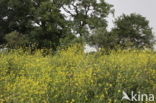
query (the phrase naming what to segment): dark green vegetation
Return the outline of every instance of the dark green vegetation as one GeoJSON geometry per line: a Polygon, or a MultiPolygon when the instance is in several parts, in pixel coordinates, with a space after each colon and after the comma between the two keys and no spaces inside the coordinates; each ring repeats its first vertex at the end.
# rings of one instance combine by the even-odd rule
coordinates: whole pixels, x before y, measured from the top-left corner
{"type": "Polygon", "coordinates": [[[141,16],[141,15],[136,14],[133,14],[129,15],[123,15],[116,20],[115,22],[115,26],[117,26],[111,31],[115,34],[118,35],[118,42],[122,47],[126,47],[129,46],[127,47],[138,48],[144,48],[144,47],[148,48],[152,48],[152,44],[154,43],[154,37],[152,31],[152,29],[147,25],[149,25],[149,21],[146,20],[146,18],[141,16]]]}
{"type": "Polygon", "coordinates": [[[77,42],[82,43],[86,42],[92,45],[96,45],[101,48],[112,49],[117,47],[128,48],[152,48],[154,43],[152,30],[149,26],[148,20],[144,17],[138,14],[124,15],[115,20],[115,27],[109,33],[107,30],[107,23],[106,18],[110,13],[114,13],[113,6],[109,4],[104,0],[78,0],[80,1],[74,0],[0,0],[0,45],[6,45],[11,48],[15,48],[25,46],[29,46],[35,45],[36,48],[51,48],[54,50],[61,46],[66,46],[77,42]]]}

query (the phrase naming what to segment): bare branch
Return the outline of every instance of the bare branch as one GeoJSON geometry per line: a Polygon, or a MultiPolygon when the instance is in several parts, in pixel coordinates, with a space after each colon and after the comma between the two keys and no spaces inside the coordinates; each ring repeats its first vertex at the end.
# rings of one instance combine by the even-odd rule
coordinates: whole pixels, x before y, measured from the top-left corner
{"type": "Polygon", "coordinates": [[[62,7],[65,11],[66,12],[72,16],[76,16],[73,14],[63,6],[62,7]]]}

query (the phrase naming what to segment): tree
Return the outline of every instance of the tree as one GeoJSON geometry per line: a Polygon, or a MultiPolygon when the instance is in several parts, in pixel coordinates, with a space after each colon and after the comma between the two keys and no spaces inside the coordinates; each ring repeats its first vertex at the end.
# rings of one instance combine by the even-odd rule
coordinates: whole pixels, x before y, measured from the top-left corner
{"type": "MultiPolygon", "coordinates": [[[[0,42],[1,44],[6,42],[6,39],[4,39],[5,35],[14,31],[16,31],[23,35],[25,35],[30,38],[29,39],[31,43],[36,43],[38,44],[38,48],[47,47],[55,49],[61,44],[62,46],[63,41],[67,43],[68,38],[75,39],[75,37],[70,35],[80,35],[82,39],[85,38],[89,38],[89,34],[94,30],[98,28],[101,28],[106,29],[107,25],[107,23],[105,19],[112,9],[110,8],[113,6],[105,2],[105,0],[0,0],[0,38],[1,36],[0,42]],[[72,19],[67,19],[70,18],[72,19]]],[[[82,40],[77,40],[80,41],[82,40]]]]}
{"type": "Polygon", "coordinates": [[[154,43],[154,38],[153,34],[152,29],[149,25],[149,21],[144,17],[142,15],[136,14],[132,13],[134,14],[126,15],[124,14],[115,20],[115,26],[112,31],[112,32],[118,36],[118,43],[121,47],[125,48],[129,47],[127,48],[152,48],[154,43]]]}
{"type": "Polygon", "coordinates": [[[0,43],[1,45],[4,41],[4,39],[3,39],[5,32],[6,34],[7,29],[7,25],[5,21],[7,19],[6,14],[7,16],[6,12],[7,14],[7,4],[6,6],[7,1],[5,0],[0,0],[0,43]]]}
{"type": "Polygon", "coordinates": [[[93,33],[90,37],[89,41],[91,45],[97,46],[99,48],[103,48],[108,50],[109,49],[114,49],[116,45],[117,41],[117,36],[113,34],[112,33],[107,31],[102,28],[100,28],[95,31],[93,33]]]}
{"type": "Polygon", "coordinates": [[[13,0],[15,1],[11,0],[1,0],[0,3],[0,31],[1,41],[0,43],[4,43],[5,42],[3,38],[5,35],[13,31],[17,31],[24,34],[28,33],[32,27],[31,23],[32,19],[30,12],[31,6],[32,8],[31,0],[13,0]]]}
{"type": "Polygon", "coordinates": [[[108,14],[114,10],[111,9],[112,7],[113,6],[104,1],[106,0],[63,0],[66,1],[66,4],[61,7],[62,11],[66,14],[67,18],[66,19],[71,22],[70,23],[71,31],[76,35],[78,35],[85,38],[88,38],[88,36],[92,30],[94,30],[98,28],[101,28],[106,29],[107,25],[107,21],[105,19],[108,15],[108,14]]]}
{"type": "Polygon", "coordinates": [[[0,44],[5,43],[5,38],[4,40],[5,35],[14,31],[16,31],[22,34],[23,35],[28,34],[28,36],[31,42],[33,43],[37,43],[39,47],[39,48],[44,47],[50,47],[54,49],[60,44],[60,39],[65,37],[66,35],[66,25],[65,27],[66,22],[63,15],[60,11],[60,7],[58,4],[51,0],[0,0],[0,38],[0,44]]]}
{"type": "Polygon", "coordinates": [[[60,45],[60,39],[66,37],[67,32],[66,29],[66,22],[64,18],[63,14],[60,13],[60,9],[59,5],[54,2],[50,0],[34,0],[34,3],[33,12],[35,16],[32,22],[38,26],[35,26],[33,30],[31,31],[30,36],[32,41],[37,43],[38,45],[39,43],[39,48],[43,47],[47,47],[55,49],[60,45]]]}

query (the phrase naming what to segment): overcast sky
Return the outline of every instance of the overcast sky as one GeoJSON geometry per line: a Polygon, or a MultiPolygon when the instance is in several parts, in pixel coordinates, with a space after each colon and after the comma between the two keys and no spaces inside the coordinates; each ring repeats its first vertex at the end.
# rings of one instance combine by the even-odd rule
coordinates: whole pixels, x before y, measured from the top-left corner
{"type": "MultiPolygon", "coordinates": [[[[144,16],[150,21],[150,25],[153,29],[153,30],[155,33],[156,36],[156,11],[155,13],[156,9],[156,0],[105,0],[109,3],[114,5],[115,13],[115,17],[117,17],[123,14],[123,13],[127,14],[134,13],[138,13],[144,16]]],[[[113,18],[109,17],[110,26],[111,28],[113,24],[111,23],[112,19],[113,18]]]]}

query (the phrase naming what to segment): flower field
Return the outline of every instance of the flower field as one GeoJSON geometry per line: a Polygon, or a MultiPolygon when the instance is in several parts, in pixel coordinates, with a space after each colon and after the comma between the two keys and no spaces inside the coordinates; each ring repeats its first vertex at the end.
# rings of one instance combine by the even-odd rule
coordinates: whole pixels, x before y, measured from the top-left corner
{"type": "MultiPolygon", "coordinates": [[[[156,53],[151,51],[139,50],[124,50],[112,51],[108,54],[102,53],[97,53],[85,54],[82,48],[78,46],[73,46],[66,49],[62,50],[57,53],[45,56],[41,55],[43,54],[42,50],[38,50],[33,55],[28,52],[24,52],[21,50],[15,50],[8,53],[0,53],[0,103],[121,103],[122,96],[122,92],[125,91],[129,93],[132,91],[136,92],[149,93],[154,94],[156,90],[156,53]]],[[[122,103],[129,103],[129,101],[125,101],[122,103]]]]}

